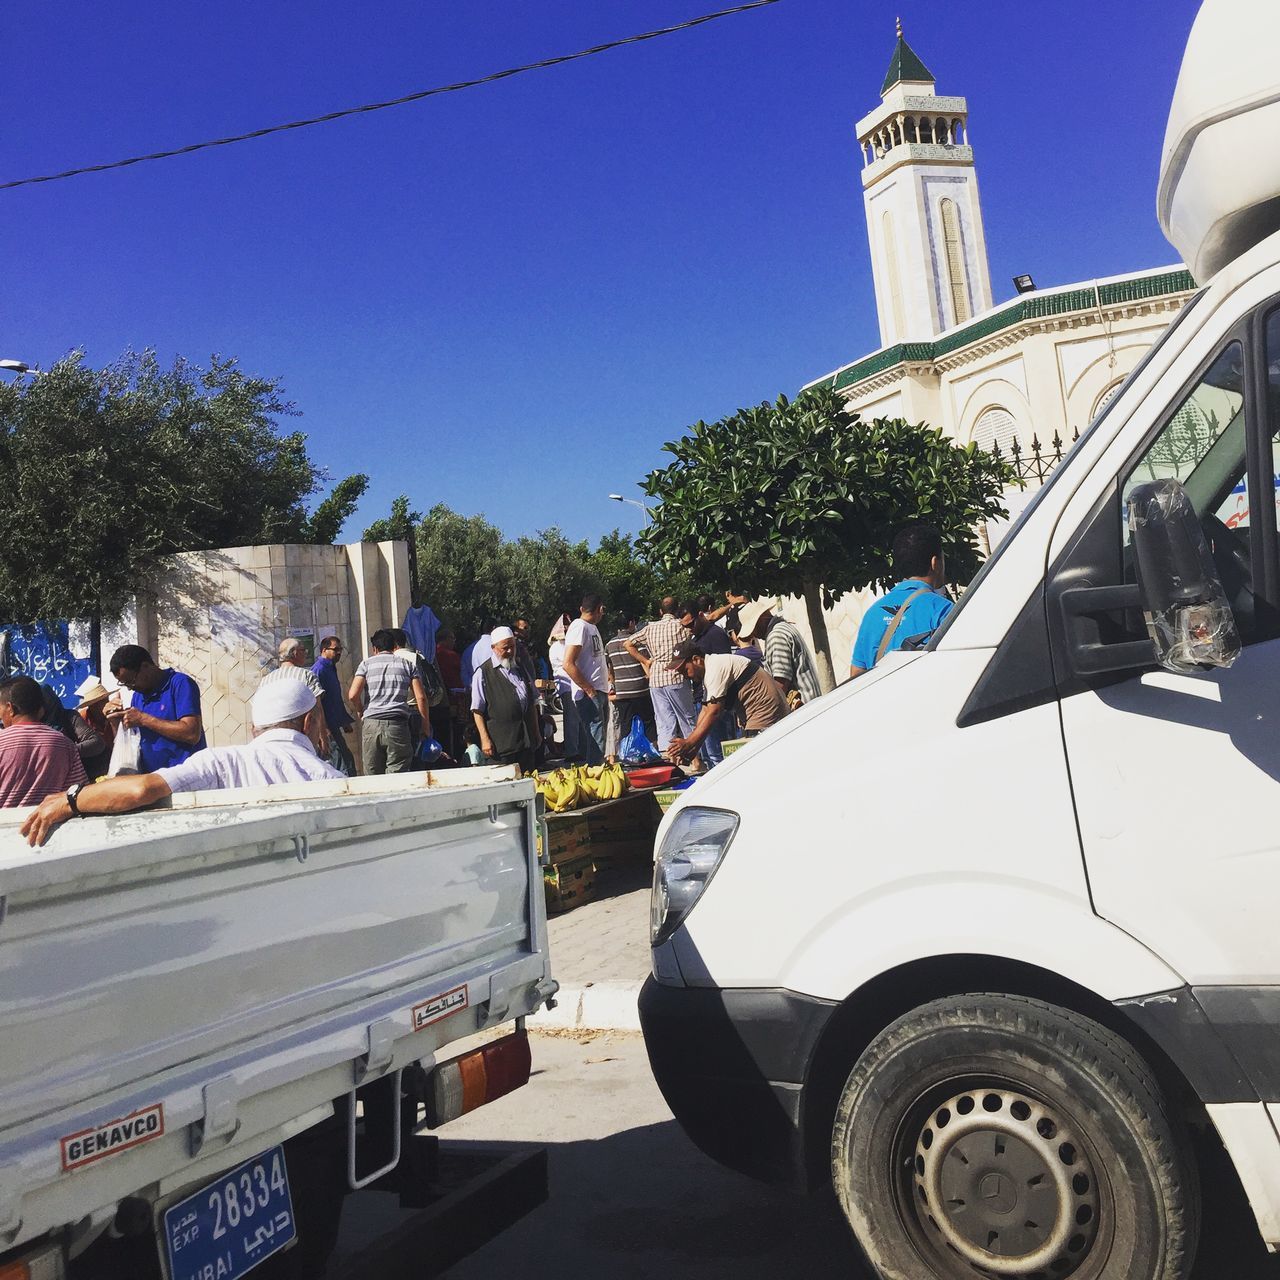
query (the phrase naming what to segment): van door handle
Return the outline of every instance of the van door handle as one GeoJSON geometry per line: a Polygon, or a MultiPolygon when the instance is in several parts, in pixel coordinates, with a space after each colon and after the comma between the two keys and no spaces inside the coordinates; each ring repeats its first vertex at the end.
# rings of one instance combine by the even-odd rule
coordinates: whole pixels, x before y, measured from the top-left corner
{"type": "Polygon", "coordinates": [[[1099,629],[1096,624],[1090,625],[1083,620],[1096,615],[1131,610],[1140,611],[1143,605],[1137,584],[1122,585],[1073,587],[1062,590],[1058,597],[1067,636],[1069,660],[1077,675],[1088,675],[1139,668],[1154,664],[1156,660],[1154,645],[1150,638],[1106,642],[1096,639],[1099,629]]]}

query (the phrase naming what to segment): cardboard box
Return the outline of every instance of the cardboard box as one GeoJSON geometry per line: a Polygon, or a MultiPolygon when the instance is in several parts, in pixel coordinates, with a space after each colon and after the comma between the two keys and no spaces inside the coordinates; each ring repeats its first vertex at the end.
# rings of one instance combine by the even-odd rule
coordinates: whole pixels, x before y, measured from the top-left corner
{"type": "Polygon", "coordinates": [[[575,908],[590,900],[594,895],[595,889],[596,867],[592,858],[588,856],[544,868],[543,875],[548,914],[558,914],[575,908]]]}
{"type": "Polygon", "coordinates": [[[591,835],[587,815],[578,811],[563,814],[547,815],[546,822],[549,849],[547,860],[554,865],[579,859],[588,853],[591,843],[591,835]]]}

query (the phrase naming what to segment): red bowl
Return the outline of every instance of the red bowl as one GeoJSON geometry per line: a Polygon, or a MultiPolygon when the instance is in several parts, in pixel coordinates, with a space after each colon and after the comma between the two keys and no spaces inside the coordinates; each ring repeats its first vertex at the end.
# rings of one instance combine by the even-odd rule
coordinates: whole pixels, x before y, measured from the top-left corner
{"type": "Polygon", "coordinates": [[[627,777],[632,787],[642,788],[664,785],[678,776],[684,776],[678,766],[670,765],[649,766],[627,771],[627,777]]]}

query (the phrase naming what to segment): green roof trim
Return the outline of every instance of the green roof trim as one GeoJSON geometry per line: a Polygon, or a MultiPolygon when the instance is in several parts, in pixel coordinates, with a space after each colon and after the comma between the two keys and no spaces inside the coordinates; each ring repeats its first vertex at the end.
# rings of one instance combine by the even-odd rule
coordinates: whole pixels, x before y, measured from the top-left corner
{"type": "Polygon", "coordinates": [[[933,83],[935,78],[899,33],[891,61],[881,91],[882,98],[896,84],[904,81],[933,83]]]}
{"type": "Polygon", "coordinates": [[[1094,286],[1088,286],[1040,296],[1029,295],[1013,305],[984,315],[972,323],[929,342],[897,344],[873,353],[835,373],[807,385],[806,389],[822,387],[844,390],[903,363],[927,363],[1022,323],[1074,312],[1093,310],[1098,304],[1114,306],[1193,290],[1197,287],[1190,271],[1181,269],[1098,285],[1096,300],[1094,286]]]}

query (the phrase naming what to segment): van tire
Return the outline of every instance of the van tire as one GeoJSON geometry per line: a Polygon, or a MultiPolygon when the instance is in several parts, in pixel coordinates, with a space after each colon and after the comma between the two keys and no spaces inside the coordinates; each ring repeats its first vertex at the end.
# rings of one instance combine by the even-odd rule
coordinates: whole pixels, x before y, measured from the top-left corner
{"type": "Polygon", "coordinates": [[[971,994],[933,1001],[896,1020],[865,1049],[846,1081],[837,1109],[831,1151],[833,1182],[845,1217],[871,1265],[884,1280],[962,1280],[1019,1275],[1027,1280],[1183,1280],[1190,1276],[1199,1232],[1199,1188],[1197,1171],[1151,1072],[1131,1045],[1089,1018],[1032,999],[999,994],[971,994]]]}

